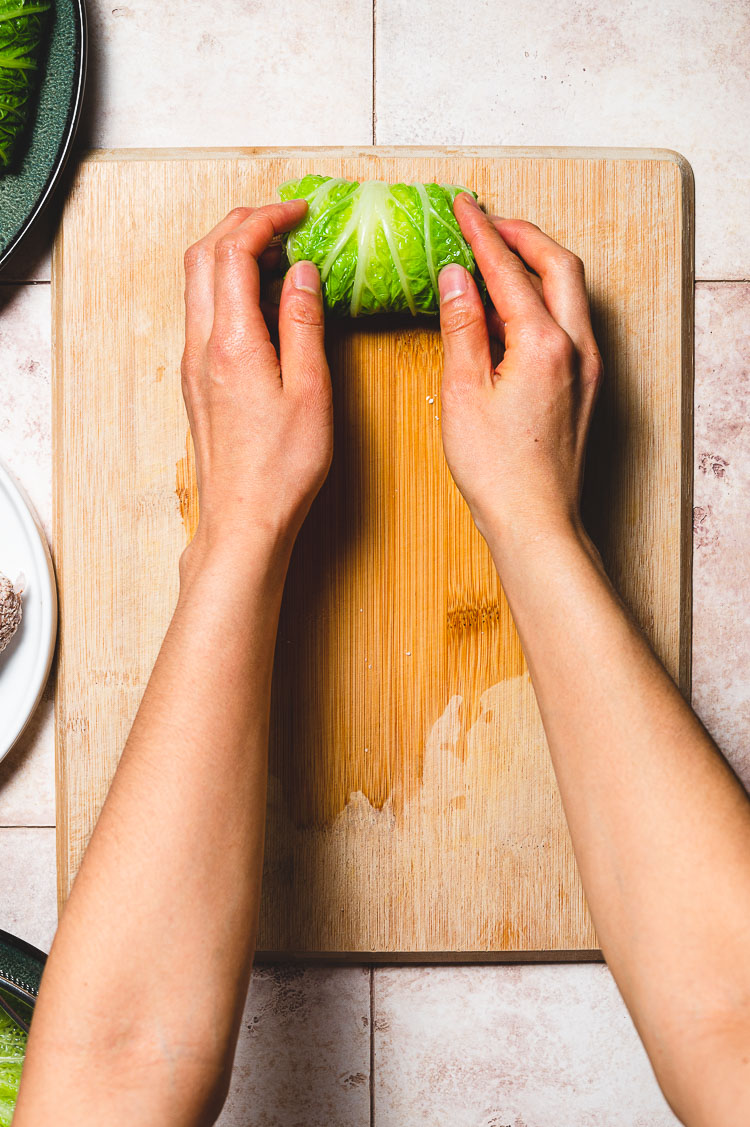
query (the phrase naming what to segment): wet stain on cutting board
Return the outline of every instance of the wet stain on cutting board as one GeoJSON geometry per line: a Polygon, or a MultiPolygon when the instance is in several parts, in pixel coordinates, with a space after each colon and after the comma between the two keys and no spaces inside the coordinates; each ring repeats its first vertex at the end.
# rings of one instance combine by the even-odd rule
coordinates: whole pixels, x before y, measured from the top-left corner
{"type": "Polygon", "coordinates": [[[199,513],[197,481],[192,437],[188,430],[185,441],[185,455],[176,462],[176,484],[175,491],[178,501],[181,518],[185,529],[187,542],[191,541],[197,529],[199,513]]]}
{"type": "MultiPolygon", "coordinates": [[[[489,554],[451,478],[443,454],[439,414],[442,345],[434,320],[421,325],[418,333],[397,319],[392,326],[329,324],[327,346],[334,390],[335,448],[332,469],[301,532],[291,562],[280,619],[273,688],[271,765],[280,782],[291,821],[298,826],[329,826],[346,807],[352,793],[359,793],[378,811],[390,802],[396,812],[415,798],[422,784],[426,742],[449,697],[462,700],[463,718],[450,754],[462,761],[467,754],[466,732],[479,716],[482,694],[504,679],[524,674],[526,667],[518,638],[489,554]]],[[[176,492],[187,539],[194,535],[198,521],[198,499],[192,440],[188,432],[184,455],[176,464],[176,492]]]]}

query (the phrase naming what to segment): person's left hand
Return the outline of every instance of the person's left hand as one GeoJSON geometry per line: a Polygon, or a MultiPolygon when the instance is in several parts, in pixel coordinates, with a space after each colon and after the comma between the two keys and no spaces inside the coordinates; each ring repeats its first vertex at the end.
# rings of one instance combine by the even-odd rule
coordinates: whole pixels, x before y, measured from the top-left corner
{"type": "Polygon", "coordinates": [[[445,354],[441,415],[444,452],[453,476],[480,530],[487,538],[499,568],[508,550],[515,564],[521,542],[531,543],[557,535],[584,537],[579,505],[587,435],[603,370],[592,326],[582,261],[530,222],[487,217],[468,193],[457,196],[454,212],[485,280],[492,303],[487,315],[472,275],[457,263],[446,266],[439,275],[441,327],[445,354]],[[505,346],[501,362],[494,366],[489,335],[498,335],[505,346]]]}
{"type": "Polygon", "coordinates": [[[186,339],[182,365],[182,386],[194,444],[199,492],[199,523],[194,542],[206,547],[230,542],[239,550],[256,548],[259,543],[288,550],[329,469],[332,453],[333,429],[330,376],[324,350],[324,315],[319,272],[312,262],[297,262],[287,274],[281,295],[278,319],[279,353],[274,348],[260,304],[260,269],[273,252],[272,239],[300,222],[305,213],[306,201],[292,201],[259,208],[237,208],[185,254],[186,339]]]}

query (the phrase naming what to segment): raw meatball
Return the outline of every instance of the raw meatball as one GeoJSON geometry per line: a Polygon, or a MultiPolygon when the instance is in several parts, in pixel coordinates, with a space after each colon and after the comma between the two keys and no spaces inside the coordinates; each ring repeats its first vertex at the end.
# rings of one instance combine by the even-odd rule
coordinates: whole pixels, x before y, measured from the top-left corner
{"type": "Polygon", "coordinates": [[[18,629],[22,616],[21,594],[18,588],[18,584],[14,585],[7,577],[0,573],[0,653],[5,649],[18,629]]]}

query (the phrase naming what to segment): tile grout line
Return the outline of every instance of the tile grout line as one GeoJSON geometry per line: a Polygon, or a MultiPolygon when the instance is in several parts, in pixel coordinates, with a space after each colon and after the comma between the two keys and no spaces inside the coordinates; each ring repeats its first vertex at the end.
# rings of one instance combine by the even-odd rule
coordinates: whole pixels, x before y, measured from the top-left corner
{"type": "Polygon", "coordinates": [[[374,1088],[375,1082],[374,1067],[375,1069],[374,1022],[374,975],[375,967],[371,963],[370,970],[369,993],[370,1023],[370,1058],[369,1062],[370,1066],[369,1070],[370,1074],[369,1079],[369,1127],[375,1127],[375,1092],[374,1088]]]}
{"type": "Polygon", "coordinates": [[[56,825],[44,824],[0,824],[0,833],[4,830],[31,829],[56,829],[56,825]]]}
{"type": "Polygon", "coordinates": [[[377,140],[376,85],[376,32],[377,0],[373,0],[372,13],[372,144],[375,145],[377,140]]]}

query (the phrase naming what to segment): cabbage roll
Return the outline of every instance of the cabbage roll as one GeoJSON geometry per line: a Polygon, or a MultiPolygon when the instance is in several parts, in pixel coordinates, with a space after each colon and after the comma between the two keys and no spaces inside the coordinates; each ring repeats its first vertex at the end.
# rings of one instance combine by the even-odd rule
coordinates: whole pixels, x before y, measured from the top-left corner
{"type": "Polygon", "coordinates": [[[305,198],[309,204],[305,219],[284,238],[289,265],[304,259],[313,261],[320,269],[325,305],[333,314],[355,317],[362,315],[408,311],[413,315],[439,312],[438,274],[449,263],[459,263],[476,276],[477,268],[471,249],[463,237],[453,213],[453,200],[467,188],[434,183],[390,184],[380,181],[359,182],[317,175],[308,175],[281,185],[278,190],[282,200],[305,198]]]}

